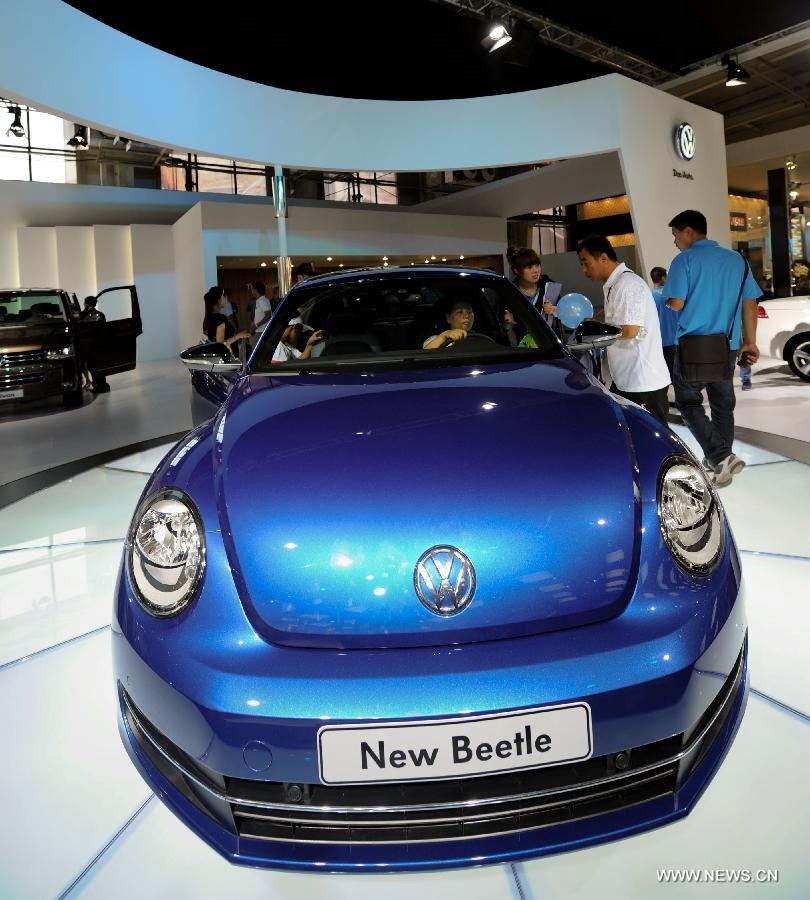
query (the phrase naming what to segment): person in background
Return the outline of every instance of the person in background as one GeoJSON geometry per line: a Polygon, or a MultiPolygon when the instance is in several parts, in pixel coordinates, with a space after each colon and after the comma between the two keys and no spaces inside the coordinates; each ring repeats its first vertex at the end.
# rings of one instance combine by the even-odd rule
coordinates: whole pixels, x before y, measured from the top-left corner
{"type": "Polygon", "coordinates": [[[106,322],[106,317],[103,312],[97,309],[97,298],[91,295],[84,298],[84,307],[79,317],[83,321],[102,322],[106,322]]]}
{"type": "Polygon", "coordinates": [[[218,286],[213,286],[205,293],[205,315],[203,323],[203,329],[208,340],[225,344],[233,352],[232,344],[239,340],[250,336],[248,331],[237,332],[224,313],[226,298],[224,289],[218,286]]]}
{"type": "Polygon", "coordinates": [[[236,311],[232,301],[232,290],[229,288],[225,288],[224,291],[225,300],[222,313],[230,323],[235,331],[238,327],[236,317],[235,315],[236,311]]]}
{"type": "MultiPolygon", "coordinates": [[[[89,344],[85,349],[85,358],[82,365],[84,377],[84,390],[90,390],[94,393],[104,393],[109,392],[110,388],[105,376],[98,371],[98,363],[93,345],[89,344]]],[[[84,298],[84,307],[80,314],[80,322],[106,323],[106,317],[103,312],[97,309],[97,298],[91,295],[84,298]]]]}
{"type": "Polygon", "coordinates": [[[650,278],[653,286],[652,291],[658,314],[664,356],[672,381],[674,360],[677,347],[676,342],[677,320],[678,313],[667,306],[663,296],[663,289],[667,274],[667,270],[662,267],[654,267],[650,272],[650,278]]]}
{"type": "Polygon", "coordinates": [[[310,262],[302,262],[293,269],[293,284],[296,284],[318,274],[314,265],[310,262]]]}
{"type": "Polygon", "coordinates": [[[554,302],[544,300],[549,285],[554,283],[550,278],[542,272],[541,260],[537,252],[530,248],[519,248],[510,255],[509,259],[514,277],[513,282],[518,288],[542,314],[547,323],[564,340],[564,332],[561,324],[556,317],[556,306],[554,302]]]}
{"type": "MultiPolygon", "coordinates": [[[[104,315],[96,309],[96,298],[92,296],[85,297],[84,302],[84,309],[80,308],[78,301],[74,293],[71,305],[71,315],[73,319],[93,321],[104,321],[102,320],[95,317],[104,315]]],[[[83,377],[83,390],[92,390],[93,386],[93,382],[87,359],[82,359],[80,364],[83,377]]]]}
{"type": "Polygon", "coordinates": [[[583,272],[591,280],[604,282],[604,321],[622,329],[619,340],[607,348],[607,357],[613,379],[613,393],[642,405],[666,427],[668,412],[667,392],[670,380],[662,349],[657,311],[649,288],[644,281],[623,263],[619,263],[614,249],[605,236],[592,234],[579,243],[578,254],[583,272]]]}
{"type": "Polygon", "coordinates": [[[669,308],[680,311],[676,336],[677,340],[690,335],[728,335],[731,374],[726,380],[709,382],[687,382],[681,374],[680,349],[676,354],[674,368],[675,397],[684,421],[701,446],[705,456],[703,464],[713,475],[714,484],[721,487],[727,485],[747,464],[733,453],[735,396],[733,378],[734,363],[738,357],[746,359],[750,365],[759,358],[759,350],[756,344],[757,301],[761,292],[741,254],[719,246],[717,242],[707,239],[707,221],[703,214],[695,210],[684,210],[669,222],[675,244],[680,252],[671,263],[663,293],[669,308]],[[708,397],[711,414],[709,419],[703,407],[704,389],[708,397]]]}
{"type": "Polygon", "coordinates": [[[272,304],[266,295],[266,287],[264,283],[260,281],[256,281],[251,284],[251,296],[255,303],[254,319],[250,330],[253,337],[254,343],[259,339],[271,317],[273,312],[272,304]]]}

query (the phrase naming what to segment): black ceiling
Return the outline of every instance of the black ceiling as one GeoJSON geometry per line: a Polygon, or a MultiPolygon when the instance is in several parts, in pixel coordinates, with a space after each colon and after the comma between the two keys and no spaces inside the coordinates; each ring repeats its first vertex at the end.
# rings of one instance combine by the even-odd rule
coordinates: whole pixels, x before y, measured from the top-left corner
{"type": "MultiPolygon", "coordinates": [[[[481,46],[485,22],[444,4],[421,0],[350,0],[329,6],[295,3],[242,2],[211,5],[127,5],[89,0],[73,0],[70,5],[121,31],[158,48],[207,67],[261,83],[297,91],[371,99],[424,100],[500,94],[562,84],[614,71],[537,42],[529,58],[517,59],[516,42],[490,55],[481,46]]],[[[807,0],[781,0],[774,2],[703,3],[699,8],[681,4],[592,4],[520,0],[522,6],[677,72],[690,64],[803,21],[810,16],[807,0]]]]}

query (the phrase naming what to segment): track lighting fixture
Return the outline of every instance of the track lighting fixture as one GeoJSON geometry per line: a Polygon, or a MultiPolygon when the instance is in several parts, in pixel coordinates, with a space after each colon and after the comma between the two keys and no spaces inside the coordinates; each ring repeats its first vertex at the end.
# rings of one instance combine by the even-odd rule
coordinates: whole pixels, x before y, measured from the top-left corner
{"type": "Polygon", "coordinates": [[[749,73],[734,60],[730,55],[726,54],[721,58],[721,64],[727,66],[727,73],[726,86],[741,86],[747,84],[750,79],[749,73]]]}
{"type": "Polygon", "coordinates": [[[16,105],[8,109],[13,114],[13,121],[6,133],[7,135],[12,134],[20,139],[25,136],[25,130],[21,120],[21,111],[20,106],[16,105]]]}
{"type": "Polygon", "coordinates": [[[75,131],[74,136],[67,141],[67,146],[68,146],[76,150],[87,150],[88,148],[89,129],[85,126],[81,125],[75,125],[75,131]]]}
{"type": "Polygon", "coordinates": [[[488,35],[482,41],[482,46],[486,48],[490,53],[496,51],[510,42],[512,38],[505,24],[501,22],[496,22],[491,25],[488,35]]]}

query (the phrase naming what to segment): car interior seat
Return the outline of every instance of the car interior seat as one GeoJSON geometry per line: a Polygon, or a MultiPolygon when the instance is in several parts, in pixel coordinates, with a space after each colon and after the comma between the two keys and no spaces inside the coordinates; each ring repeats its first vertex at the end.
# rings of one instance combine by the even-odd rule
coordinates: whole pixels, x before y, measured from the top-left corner
{"type": "Polygon", "coordinates": [[[313,355],[332,356],[371,353],[380,353],[382,349],[379,340],[370,329],[369,320],[369,315],[362,310],[348,312],[336,312],[331,314],[327,321],[328,339],[321,345],[316,345],[313,349],[313,355]],[[321,352],[317,354],[318,347],[322,347],[321,352]]]}
{"type": "Polygon", "coordinates": [[[60,316],[61,310],[58,304],[48,302],[32,303],[31,309],[31,313],[43,316],[60,316]]]}

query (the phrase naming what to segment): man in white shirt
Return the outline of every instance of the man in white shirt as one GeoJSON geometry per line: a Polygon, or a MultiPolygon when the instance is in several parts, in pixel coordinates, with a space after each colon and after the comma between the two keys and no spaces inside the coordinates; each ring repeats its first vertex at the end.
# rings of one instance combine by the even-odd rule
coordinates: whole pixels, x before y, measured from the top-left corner
{"type": "Polygon", "coordinates": [[[591,280],[604,282],[604,322],[622,328],[622,336],[606,350],[613,381],[612,391],[643,406],[663,424],[667,426],[668,404],[667,392],[670,382],[670,376],[663,353],[657,309],[649,288],[641,278],[617,260],[615,251],[605,236],[591,235],[579,243],[578,254],[583,272],[591,280]]]}
{"type": "Polygon", "coordinates": [[[266,295],[266,288],[263,282],[256,281],[251,284],[251,295],[255,303],[254,321],[250,331],[254,334],[254,343],[257,341],[272,316],[273,309],[270,301],[266,295]]]}

